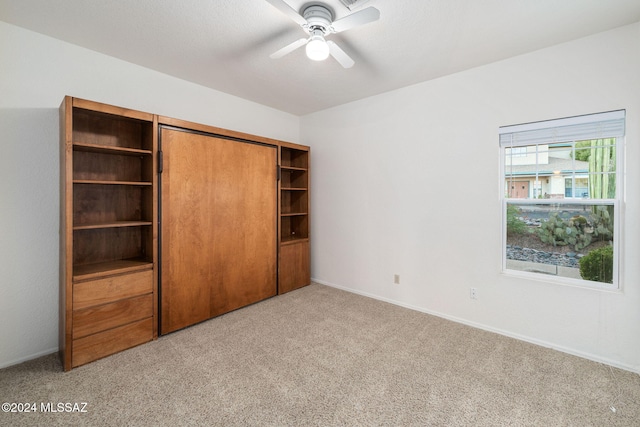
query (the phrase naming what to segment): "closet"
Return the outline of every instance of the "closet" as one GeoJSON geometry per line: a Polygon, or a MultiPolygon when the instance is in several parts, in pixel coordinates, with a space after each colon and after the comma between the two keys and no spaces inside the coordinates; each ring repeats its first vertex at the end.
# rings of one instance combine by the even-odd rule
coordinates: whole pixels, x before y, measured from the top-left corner
{"type": "Polygon", "coordinates": [[[219,315],[309,284],[309,147],[66,96],[60,108],[61,153],[60,286],[60,356],[66,370],[155,339],[158,335],[172,332],[219,315]]]}

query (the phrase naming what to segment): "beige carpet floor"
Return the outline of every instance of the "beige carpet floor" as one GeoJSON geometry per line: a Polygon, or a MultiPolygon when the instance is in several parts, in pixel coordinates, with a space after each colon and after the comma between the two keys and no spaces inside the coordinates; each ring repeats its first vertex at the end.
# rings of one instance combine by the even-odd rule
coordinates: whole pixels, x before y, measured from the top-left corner
{"type": "Polygon", "coordinates": [[[0,370],[0,401],[5,402],[36,403],[36,413],[0,413],[0,426],[100,425],[119,426],[455,426],[640,426],[640,375],[618,369],[322,285],[313,285],[251,306],[158,339],[152,342],[64,373],[55,354],[0,370]],[[42,413],[40,404],[87,403],[83,413],[42,413]]]}

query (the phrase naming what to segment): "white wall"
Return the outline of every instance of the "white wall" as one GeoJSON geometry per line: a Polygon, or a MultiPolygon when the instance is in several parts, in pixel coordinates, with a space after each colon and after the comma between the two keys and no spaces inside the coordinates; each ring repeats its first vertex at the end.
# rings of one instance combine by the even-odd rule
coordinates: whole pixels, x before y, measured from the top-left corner
{"type": "Polygon", "coordinates": [[[0,368],[57,350],[58,322],[59,144],[58,108],[65,94],[106,103],[278,139],[299,142],[300,122],[298,117],[190,83],[0,22],[0,368]]]}
{"type": "Polygon", "coordinates": [[[639,232],[640,204],[640,73],[640,23],[352,103],[303,117],[301,123],[302,143],[312,146],[312,277],[317,281],[374,297],[640,372],[640,236],[639,232]],[[605,292],[501,275],[501,214],[499,195],[504,185],[499,176],[498,126],[614,110],[627,109],[626,191],[623,226],[621,292],[605,292]],[[478,288],[478,300],[470,300],[469,287],[478,288]],[[393,274],[400,274],[400,285],[393,285],[393,274]]]}

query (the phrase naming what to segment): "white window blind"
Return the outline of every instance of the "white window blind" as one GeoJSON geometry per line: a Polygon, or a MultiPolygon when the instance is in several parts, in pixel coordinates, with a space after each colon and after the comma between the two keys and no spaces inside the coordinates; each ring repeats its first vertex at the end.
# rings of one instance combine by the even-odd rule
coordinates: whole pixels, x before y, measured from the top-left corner
{"type": "Polygon", "coordinates": [[[618,110],[609,112],[585,115],[539,122],[523,124],[501,127],[499,131],[500,137],[500,146],[505,147],[513,147],[540,144],[547,144],[551,142],[562,142],[622,137],[625,133],[625,110],[618,110]]]}

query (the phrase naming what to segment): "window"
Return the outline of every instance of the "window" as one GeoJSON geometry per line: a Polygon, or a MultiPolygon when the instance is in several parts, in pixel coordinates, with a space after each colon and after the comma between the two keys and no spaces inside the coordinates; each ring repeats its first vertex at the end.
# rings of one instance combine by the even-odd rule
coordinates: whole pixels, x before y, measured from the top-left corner
{"type": "Polygon", "coordinates": [[[609,289],[618,288],[618,276],[620,208],[623,181],[621,171],[625,125],[625,110],[504,127],[500,128],[501,176],[503,215],[503,272],[572,284],[609,289]]]}

